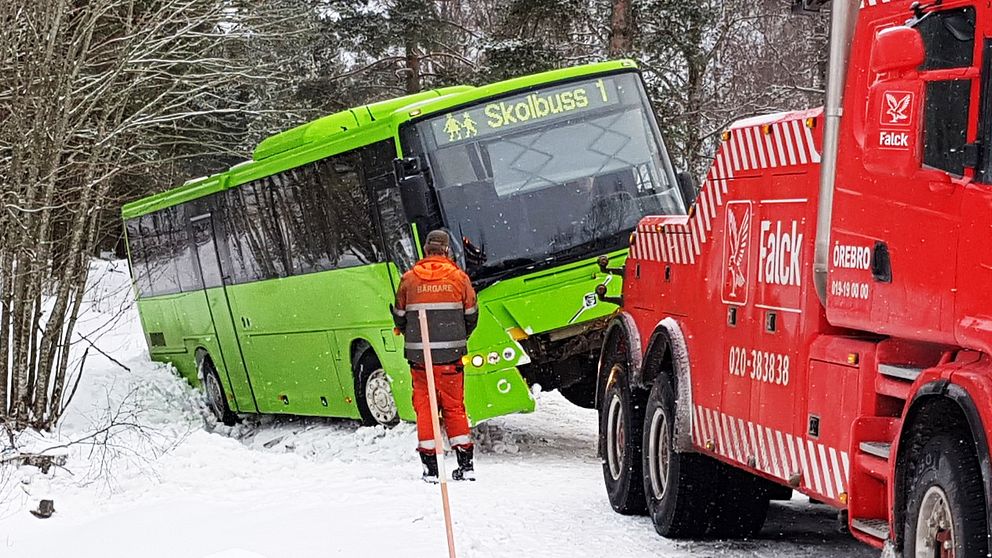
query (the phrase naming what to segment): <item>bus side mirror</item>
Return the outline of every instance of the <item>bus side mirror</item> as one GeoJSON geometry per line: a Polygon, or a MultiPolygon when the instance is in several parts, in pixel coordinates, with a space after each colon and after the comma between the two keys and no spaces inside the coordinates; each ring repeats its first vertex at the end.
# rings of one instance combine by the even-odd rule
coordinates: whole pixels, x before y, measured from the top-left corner
{"type": "Polygon", "coordinates": [[[429,206],[428,197],[430,194],[426,179],[422,174],[399,178],[399,187],[403,206],[409,219],[413,220],[425,218],[429,216],[429,206]]]}
{"type": "Polygon", "coordinates": [[[678,172],[677,177],[678,185],[686,204],[686,210],[688,211],[694,204],[696,200],[698,191],[695,181],[689,173],[685,172],[678,172]]]}
{"type": "Polygon", "coordinates": [[[920,33],[915,29],[904,26],[886,28],[876,35],[871,54],[871,70],[877,74],[876,80],[869,88],[865,125],[864,162],[866,169],[875,174],[907,178],[912,176],[922,168],[923,150],[923,115],[925,95],[925,84],[918,71],[925,58],[924,44],[920,33]]]}
{"type": "Polygon", "coordinates": [[[410,220],[426,218],[430,215],[430,205],[429,201],[430,191],[426,178],[419,159],[415,158],[394,159],[394,168],[398,182],[402,204],[410,220]]]}

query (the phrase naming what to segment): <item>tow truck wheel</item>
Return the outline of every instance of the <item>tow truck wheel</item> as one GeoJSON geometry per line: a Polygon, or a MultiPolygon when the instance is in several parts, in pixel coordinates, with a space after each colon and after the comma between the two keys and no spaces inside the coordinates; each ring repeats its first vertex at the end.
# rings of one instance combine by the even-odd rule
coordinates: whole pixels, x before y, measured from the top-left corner
{"type": "Polygon", "coordinates": [[[951,434],[940,434],[933,437],[908,463],[908,512],[904,525],[904,557],[909,558],[959,558],[988,555],[984,494],[978,460],[971,442],[951,434]]]}
{"type": "Polygon", "coordinates": [[[700,455],[676,452],[674,447],[675,397],[671,387],[665,380],[658,380],[652,389],[647,401],[643,432],[643,481],[648,511],[659,534],[667,538],[690,538],[706,534],[710,519],[708,512],[717,496],[712,489],[718,477],[714,473],[716,463],[700,455]]]}
{"type": "Polygon", "coordinates": [[[645,505],[641,467],[641,432],[643,421],[643,405],[635,401],[636,395],[629,386],[626,365],[621,362],[613,362],[608,369],[609,373],[599,411],[599,440],[605,482],[610,502],[614,510],[624,515],[636,515],[645,513],[645,505]]]}

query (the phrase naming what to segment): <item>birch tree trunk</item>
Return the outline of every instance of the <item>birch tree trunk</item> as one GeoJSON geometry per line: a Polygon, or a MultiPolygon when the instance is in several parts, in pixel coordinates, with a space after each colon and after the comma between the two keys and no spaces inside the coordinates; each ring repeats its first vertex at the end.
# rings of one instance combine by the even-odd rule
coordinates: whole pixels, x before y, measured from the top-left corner
{"type": "Polygon", "coordinates": [[[282,0],[247,3],[231,0],[10,0],[0,3],[0,132],[0,419],[15,428],[51,429],[64,410],[65,378],[73,363],[74,332],[104,208],[117,205],[126,180],[155,174],[176,145],[195,143],[197,137],[220,127],[218,122],[232,115],[252,114],[256,107],[240,93],[256,84],[280,82],[276,60],[257,56],[250,46],[272,39],[267,28],[278,23],[282,0]]]}

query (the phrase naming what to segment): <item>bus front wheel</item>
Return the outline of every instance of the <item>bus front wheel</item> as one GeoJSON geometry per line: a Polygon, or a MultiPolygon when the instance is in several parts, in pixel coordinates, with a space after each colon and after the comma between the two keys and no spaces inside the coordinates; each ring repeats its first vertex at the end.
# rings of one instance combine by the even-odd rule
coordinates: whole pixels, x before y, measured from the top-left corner
{"type": "Polygon", "coordinates": [[[368,353],[360,359],[356,376],[357,380],[356,398],[363,425],[368,426],[380,425],[391,426],[399,422],[398,412],[388,376],[376,357],[368,353]]]}
{"type": "Polygon", "coordinates": [[[205,357],[199,362],[200,370],[200,374],[203,384],[205,400],[208,408],[217,421],[227,426],[234,426],[237,422],[237,416],[229,408],[223,389],[218,372],[209,357],[205,357]]]}

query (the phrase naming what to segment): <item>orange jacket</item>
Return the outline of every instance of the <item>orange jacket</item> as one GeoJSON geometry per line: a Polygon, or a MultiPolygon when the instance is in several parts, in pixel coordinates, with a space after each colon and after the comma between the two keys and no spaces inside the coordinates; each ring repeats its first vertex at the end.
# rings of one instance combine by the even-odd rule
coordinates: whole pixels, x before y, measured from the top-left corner
{"type": "Polygon", "coordinates": [[[469,277],[448,258],[441,256],[428,256],[421,260],[409,271],[403,275],[396,296],[396,302],[392,312],[396,326],[405,336],[405,354],[409,361],[420,364],[424,362],[424,345],[419,322],[419,312],[427,312],[429,343],[433,363],[438,364],[456,363],[466,352],[467,339],[477,324],[478,316],[477,298],[469,277]]]}

